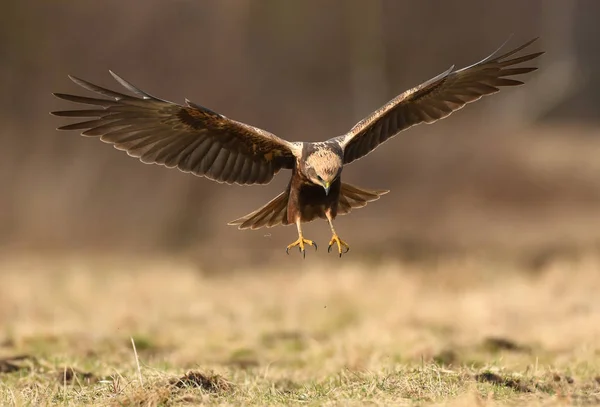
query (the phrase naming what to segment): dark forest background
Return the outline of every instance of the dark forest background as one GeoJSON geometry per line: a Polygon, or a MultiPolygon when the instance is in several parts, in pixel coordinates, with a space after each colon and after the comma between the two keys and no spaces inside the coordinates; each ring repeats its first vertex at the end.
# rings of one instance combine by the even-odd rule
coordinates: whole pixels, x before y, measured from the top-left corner
{"type": "MultiPolygon", "coordinates": [[[[535,253],[534,258],[557,251],[595,248],[600,239],[600,45],[600,2],[592,0],[417,1],[399,0],[308,0],[291,2],[276,0],[172,0],[116,1],[4,0],[0,7],[0,136],[0,245],[6,250],[143,253],[164,251],[189,253],[209,264],[281,259],[286,245],[297,237],[294,227],[239,232],[225,223],[257,208],[280,192],[289,176],[282,172],[271,185],[250,187],[228,186],[156,166],[144,165],[107,145],[54,129],[67,121],[48,115],[49,111],[75,107],[52,97],[51,92],[85,94],[66,78],[70,73],[106,87],[119,88],[107,72],[111,69],[149,93],[180,103],[185,97],[238,120],[250,123],[290,140],[322,140],[348,131],[357,121],[399,93],[453,66],[462,67],[484,58],[512,35],[508,48],[538,36],[542,37],[530,49],[547,51],[539,62],[540,70],[525,77],[527,84],[485,99],[432,126],[419,126],[401,134],[371,155],[345,169],[344,180],[363,187],[392,189],[383,199],[338,220],[337,230],[352,245],[354,258],[412,257],[457,250],[535,253]]],[[[330,237],[326,224],[319,222],[306,227],[306,235],[324,246],[330,237]]]]}

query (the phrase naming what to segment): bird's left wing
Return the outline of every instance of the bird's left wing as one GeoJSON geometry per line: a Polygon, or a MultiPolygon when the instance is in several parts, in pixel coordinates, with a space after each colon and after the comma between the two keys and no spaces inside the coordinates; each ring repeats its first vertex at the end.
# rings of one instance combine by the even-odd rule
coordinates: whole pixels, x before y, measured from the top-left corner
{"type": "Polygon", "coordinates": [[[344,164],[349,163],[366,155],[378,146],[400,132],[420,123],[432,123],[448,116],[453,112],[482,97],[499,91],[499,87],[520,85],[524,83],[509,77],[532,72],[538,68],[532,67],[511,67],[514,65],[531,60],[543,54],[543,51],[509,59],[508,58],[533,43],[536,38],[509,52],[497,56],[499,49],[487,58],[471,66],[458,70],[453,67],[416,87],[401,94],[358,123],[345,135],[334,138],[344,149],[344,164]]]}
{"type": "Polygon", "coordinates": [[[243,184],[266,184],[282,168],[294,168],[295,154],[299,154],[300,147],[261,129],[233,120],[187,100],[185,106],[156,98],[140,90],[111,72],[113,76],[119,83],[138,97],[131,96],[109,90],[74,77],[69,77],[79,86],[109,98],[107,99],[86,97],[56,93],[58,98],[78,103],[97,106],[93,109],[51,112],[57,116],[78,118],[84,121],[62,126],[58,130],[83,130],[82,135],[96,137],[120,150],[125,150],[130,156],[137,157],[144,163],[153,163],[206,177],[219,182],[243,184]]]}

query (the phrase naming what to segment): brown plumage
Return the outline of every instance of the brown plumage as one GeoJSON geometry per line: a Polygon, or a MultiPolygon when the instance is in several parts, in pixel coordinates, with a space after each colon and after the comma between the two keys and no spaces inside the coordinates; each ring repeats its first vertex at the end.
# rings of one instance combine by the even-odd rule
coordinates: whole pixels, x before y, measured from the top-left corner
{"type": "Polygon", "coordinates": [[[305,254],[305,245],[317,245],[303,237],[301,224],[319,218],[328,220],[333,236],[328,246],[336,245],[340,256],[350,247],[338,237],[332,222],[338,214],[345,214],[378,198],[389,191],[364,189],[340,182],[343,166],[368,154],[378,146],[400,132],[420,123],[433,123],[483,96],[495,93],[500,87],[520,85],[524,82],[510,78],[534,71],[535,67],[512,67],[544,54],[539,52],[508,59],[531,44],[535,39],[507,53],[496,56],[498,51],[478,63],[459,70],[450,69],[416,87],[401,94],[358,123],[346,134],[321,142],[289,142],[261,129],[233,120],[187,100],[184,106],[156,98],[142,91],[111,72],[116,81],[137,96],[131,96],[103,88],[77,78],[69,77],[79,86],[108,98],[93,98],[56,93],[59,98],[96,107],[92,109],[52,112],[58,116],[78,118],[85,120],[64,126],[59,130],[83,130],[82,135],[95,137],[147,163],[159,164],[220,182],[244,185],[268,183],[280,169],[291,169],[292,176],[286,190],[260,209],[229,223],[242,229],[297,224],[299,238],[287,248],[297,247],[305,254]]]}

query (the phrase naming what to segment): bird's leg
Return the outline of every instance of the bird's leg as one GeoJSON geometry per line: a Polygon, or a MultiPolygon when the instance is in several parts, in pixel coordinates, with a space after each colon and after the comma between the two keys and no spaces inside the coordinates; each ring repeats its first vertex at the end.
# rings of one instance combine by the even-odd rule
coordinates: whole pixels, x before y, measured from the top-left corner
{"type": "Polygon", "coordinates": [[[332,233],[332,237],[329,243],[328,249],[328,253],[330,252],[332,247],[335,242],[338,248],[338,252],[340,257],[344,254],[348,252],[350,248],[348,244],[339,238],[334,228],[331,215],[329,211],[327,211],[326,214],[329,225],[332,233]]]}
{"type": "Polygon", "coordinates": [[[289,254],[289,250],[294,247],[298,246],[300,252],[302,253],[303,257],[305,257],[305,244],[310,245],[315,247],[315,250],[317,250],[317,245],[312,240],[304,239],[302,232],[300,219],[299,217],[296,221],[296,223],[297,227],[299,236],[297,240],[291,244],[287,246],[286,251],[287,254],[289,254]]]}

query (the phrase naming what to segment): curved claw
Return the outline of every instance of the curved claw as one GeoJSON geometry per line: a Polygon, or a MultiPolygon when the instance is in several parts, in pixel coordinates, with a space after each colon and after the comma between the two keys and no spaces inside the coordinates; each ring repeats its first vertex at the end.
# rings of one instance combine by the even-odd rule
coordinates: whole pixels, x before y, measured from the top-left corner
{"type": "Polygon", "coordinates": [[[302,255],[304,259],[306,254],[305,249],[305,245],[310,245],[315,247],[315,250],[317,250],[317,245],[312,240],[304,239],[303,237],[299,237],[296,241],[286,247],[286,252],[289,256],[289,250],[294,247],[298,247],[299,251],[302,255]]]}
{"type": "Polygon", "coordinates": [[[338,237],[335,233],[329,243],[328,249],[328,253],[330,253],[334,243],[337,244],[338,248],[339,257],[342,258],[342,254],[346,254],[350,249],[349,245],[338,237]]]}

